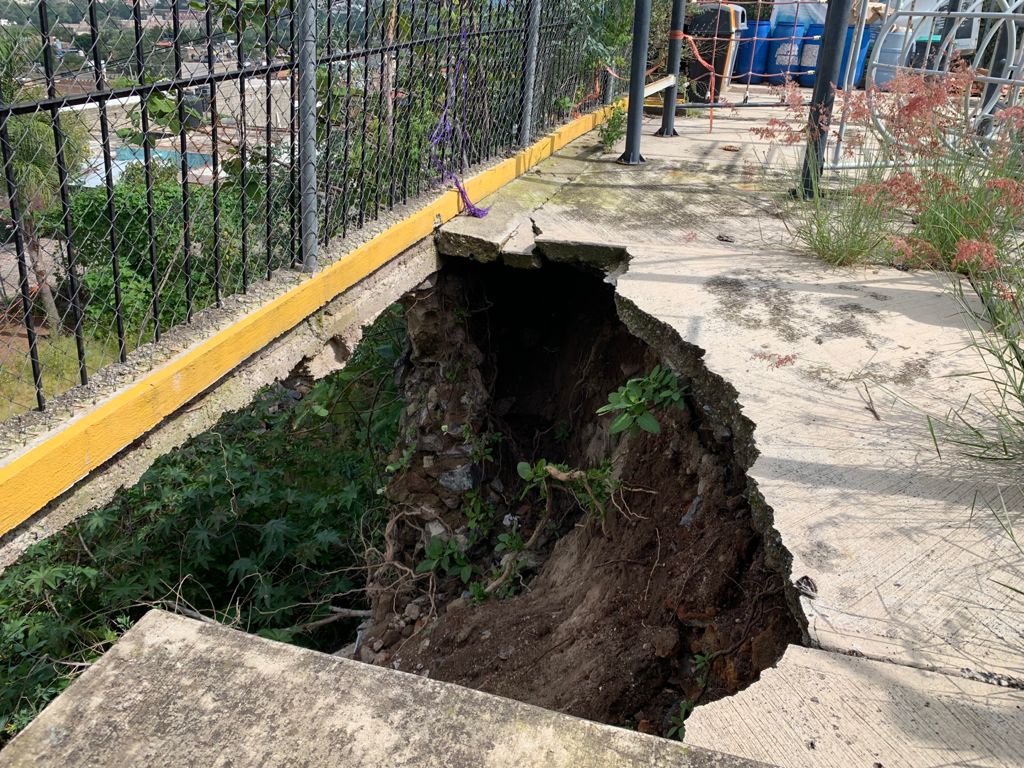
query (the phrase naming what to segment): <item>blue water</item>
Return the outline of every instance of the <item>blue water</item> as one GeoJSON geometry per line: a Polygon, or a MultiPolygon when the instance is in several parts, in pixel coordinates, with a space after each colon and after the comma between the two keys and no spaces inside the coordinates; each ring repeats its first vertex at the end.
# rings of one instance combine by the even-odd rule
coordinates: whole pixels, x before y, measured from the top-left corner
{"type": "MultiPolygon", "coordinates": [[[[134,161],[143,162],[144,158],[143,148],[139,147],[121,146],[116,151],[115,162],[126,163],[134,161]]],[[[212,164],[212,156],[208,154],[195,152],[186,152],[187,165],[191,168],[200,168],[212,164]]],[[[181,156],[179,152],[173,150],[153,149],[152,154],[155,159],[173,163],[179,165],[181,156]]]]}
{"type": "MultiPolygon", "coordinates": [[[[116,150],[112,159],[111,173],[114,183],[118,180],[127,167],[136,162],[141,163],[145,160],[142,147],[121,146],[116,150]]],[[[90,160],[83,172],[74,182],[78,186],[86,188],[97,188],[105,185],[105,179],[102,155],[97,155],[90,160]]],[[[187,152],[186,157],[189,168],[196,169],[212,166],[212,155],[198,152],[187,152]]],[[[160,149],[152,149],[154,161],[172,163],[176,167],[180,166],[180,153],[174,150],[160,149]]]]}

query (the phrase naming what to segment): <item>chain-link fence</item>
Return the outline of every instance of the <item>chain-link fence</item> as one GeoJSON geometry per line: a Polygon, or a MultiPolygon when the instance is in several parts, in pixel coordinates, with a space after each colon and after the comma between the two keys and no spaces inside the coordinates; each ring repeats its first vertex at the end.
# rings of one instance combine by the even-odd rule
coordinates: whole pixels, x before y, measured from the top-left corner
{"type": "Polygon", "coordinates": [[[631,4],[624,0],[194,0],[0,0],[0,138],[9,221],[0,255],[0,419],[46,404],[46,399],[88,381],[89,375],[193,318],[196,314],[303,260],[301,183],[303,84],[314,86],[315,135],[317,224],[321,244],[344,237],[418,195],[455,185],[472,166],[509,153],[551,127],[608,100],[596,76],[607,46],[620,45],[631,4]],[[315,53],[315,78],[301,78],[302,53],[315,53]],[[312,15],[316,38],[302,36],[301,11],[312,15]]]}

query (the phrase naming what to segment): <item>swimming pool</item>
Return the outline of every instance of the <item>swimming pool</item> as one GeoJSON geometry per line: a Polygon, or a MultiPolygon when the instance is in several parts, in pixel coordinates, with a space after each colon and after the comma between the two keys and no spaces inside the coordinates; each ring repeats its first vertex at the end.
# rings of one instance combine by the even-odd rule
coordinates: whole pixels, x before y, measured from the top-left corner
{"type": "MultiPolygon", "coordinates": [[[[116,182],[127,167],[133,163],[145,161],[142,147],[120,146],[113,154],[111,166],[112,178],[116,182]]],[[[88,188],[100,187],[105,184],[104,164],[102,155],[93,156],[76,182],[77,186],[88,188]]],[[[197,169],[212,166],[212,155],[198,152],[187,152],[186,157],[189,169],[197,169]]],[[[165,149],[152,149],[154,161],[170,163],[177,167],[180,163],[181,154],[177,151],[165,149]]]]}
{"type": "MultiPolygon", "coordinates": [[[[134,161],[143,162],[144,154],[142,147],[121,146],[116,151],[114,158],[115,162],[127,164],[134,161]]],[[[195,152],[186,152],[186,158],[189,168],[200,168],[212,164],[212,155],[195,152]]],[[[181,156],[178,151],[162,149],[152,149],[152,155],[157,160],[179,164],[181,156]]]]}

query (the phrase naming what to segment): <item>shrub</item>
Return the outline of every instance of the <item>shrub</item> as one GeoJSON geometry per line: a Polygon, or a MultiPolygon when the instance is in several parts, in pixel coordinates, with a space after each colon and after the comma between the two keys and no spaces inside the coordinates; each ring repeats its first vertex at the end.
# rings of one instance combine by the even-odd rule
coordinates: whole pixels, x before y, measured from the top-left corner
{"type": "Polygon", "coordinates": [[[317,385],[300,401],[278,386],[262,394],[250,408],[223,417],[216,427],[155,462],[137,485],[119,493],[113,501],[32,548],[0,578],[0,741],[16,732],[150,607],[162,606],[215,620],[271,638],[332,650],[344,642],[350,629],[330,607],[358,602],[367,552],[373,552],[384,514],[376,491],[383,484],[380,461],[394,445],[402,404],[392,371],[404,347],[401,313],[393,308],[373,327],[345,369],[317,385]]]}

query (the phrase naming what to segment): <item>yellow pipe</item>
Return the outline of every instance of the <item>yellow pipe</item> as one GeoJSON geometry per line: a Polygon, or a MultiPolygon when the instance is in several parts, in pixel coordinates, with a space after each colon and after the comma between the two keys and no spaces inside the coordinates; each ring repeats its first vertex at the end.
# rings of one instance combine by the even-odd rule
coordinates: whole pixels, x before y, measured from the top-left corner
{"type": "MultiPolygon", "coordinates": [[[[105,462],[123,450],[274,340],[380,267],[433,232],[436,221],[447,222],[460,213],[461,199],[453,190],[382,233],[206,341],[175,358],[90,411],[73,418],[62,430],[8,460],[0,469],[0,536],[15,528],[105,462]]],[[[575,120],[508,159],[466,181],[465,187],[473,199],[484,199],[566,145],[600,125],[611,113],[610,107],[575,120]]]]}

